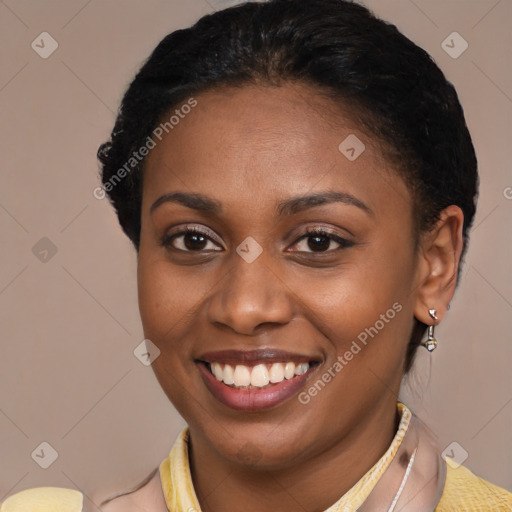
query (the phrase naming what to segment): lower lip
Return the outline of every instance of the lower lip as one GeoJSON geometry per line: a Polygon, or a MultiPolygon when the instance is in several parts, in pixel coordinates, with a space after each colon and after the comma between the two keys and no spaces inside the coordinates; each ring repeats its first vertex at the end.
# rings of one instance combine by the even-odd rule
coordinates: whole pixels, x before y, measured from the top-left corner
{"type": "Polygon", "coordinates": [[[211,393],[223,404],[233,409],[247,411],[258,411],[271,408],[285,401],[297,393],[304,385],[311,371],[311,367],[307,372],[299,376],[296,376],[289,380],[284,380],[268,388],[262,389],[238,389],[227,386],[216,378],[207,367],[205,363],[198,363],[203,380],[211,393]]]}

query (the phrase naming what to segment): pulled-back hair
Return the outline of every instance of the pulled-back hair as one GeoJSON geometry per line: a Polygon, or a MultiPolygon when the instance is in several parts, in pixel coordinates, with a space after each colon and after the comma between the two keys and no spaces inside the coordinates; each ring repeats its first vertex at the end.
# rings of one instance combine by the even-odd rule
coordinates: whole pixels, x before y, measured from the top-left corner
{"type": "MultiPolygon", "coordinates": [[[[99,146],[98,157],[102,165],[102,180],[123,229],[138,251],[140,239],[142,183],[144,159],[137,161],[126,171],[128,162],[170,111],[202,92],[224,86],[239,87],[254,85],[278,86],[293,82],[309,85],[350,111],[356,120],[381,143],[387,157],[398,174],[408,186],[414,202],[414,222],[416,238],[434,225],[443,209],[450,205],[458,205],[464,213],[463,234],[463,256],[467,247],[469,230],[475,214],[478,184],[477,161],[462,109],[455,90],[429,55],[398,31],[396,27],[377,18],[365,7],[347,0],[272,0],[265,2],[250,2],[205,16],[190,28],[174,31],[161,41],[144,64],[126,91],[109,141],[99,146]],[[113,180],[124,167],[123,179],[113,180]]],[[[405,373],[410,370],[414,354],[427,327],[417,319],[407,351],[405,373]]]]}

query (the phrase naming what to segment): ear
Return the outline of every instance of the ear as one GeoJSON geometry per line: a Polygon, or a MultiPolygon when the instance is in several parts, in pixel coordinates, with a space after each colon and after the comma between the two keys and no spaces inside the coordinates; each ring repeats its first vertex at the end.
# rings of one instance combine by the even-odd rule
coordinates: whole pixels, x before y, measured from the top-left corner
{"type": "Polygon", "coordinates": [[[438,319],[435,323],[439,323],[444,316],[454,293],[457,282],[457,277],[463,246],[463,239],[462,232],[464,216],[462,211],[458,206],[452,205],[442,211],[438,221],[432,230],[422,236],[418,253],[417,271],[415,283],[416,300],[414,314],[417,319],[428,325],[432,325],[434,321],[429,314],[429,309],[435,309],[438,319]]]}

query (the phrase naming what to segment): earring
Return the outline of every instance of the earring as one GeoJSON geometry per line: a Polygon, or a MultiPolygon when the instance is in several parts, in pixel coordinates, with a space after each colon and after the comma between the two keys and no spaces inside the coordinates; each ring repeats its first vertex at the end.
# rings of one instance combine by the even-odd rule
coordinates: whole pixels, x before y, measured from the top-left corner
{"type": "Polygon", "coordinates": [[[433,325],[428,326],[427,339],[421,344],[431,353],[437,346],[437,341],[434,336],[435,321],[438,320],[435,309],[429,309],[429,314],[434,321],[433,325]]]}

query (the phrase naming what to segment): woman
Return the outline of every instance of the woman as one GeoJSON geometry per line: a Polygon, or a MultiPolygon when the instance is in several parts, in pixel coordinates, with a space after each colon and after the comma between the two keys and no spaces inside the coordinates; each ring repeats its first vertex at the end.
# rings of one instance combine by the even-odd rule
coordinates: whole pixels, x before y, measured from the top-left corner
{"type": "MultiPolygon", "coordinates": [[[[137,249],[139,305],[149,356],[159,384],[188,424],[168,456],[137,490],[106,500],[101,510],[202,511],[393,511],[512,511],[512,493],[479,478],[441,452],[427,428],[397,399],[402,378],[411,368],[418,348],[436,349],[435,328],[443,319],[454,294],[475,211],[478,179],[475,153],[455,90],[427,54],[390,25],[374,17],[365,7],[342,0],[274,0],[264,3],[249,3],[206,16],[190,29],[173,32],[158,45],[127,90],[110,140],[99,148],[103,186],[116,210],[122,228],[137,249]]],[[[52,502],[70,498],[65,510],[82,510],[80,492],[51,488],[42,499],[34,489],[12,497],[3,504],[2,512],[17,510],[30,498],[52,502]]]]}

